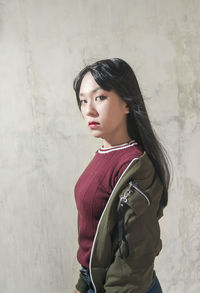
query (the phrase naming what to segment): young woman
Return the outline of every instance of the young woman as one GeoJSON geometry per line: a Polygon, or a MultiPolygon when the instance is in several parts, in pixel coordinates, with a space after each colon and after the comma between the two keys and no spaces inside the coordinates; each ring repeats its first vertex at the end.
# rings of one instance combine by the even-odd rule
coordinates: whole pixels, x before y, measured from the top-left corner
{"type": "Polygon", "coordinates": [[[132,69],[125,61],[116,58],[112,59],[101,60],[84,68],[74,80],[74,88],[81,113],[92,133],[95,137],[103,139],[103,146],[97,150],[94,157],[80,177],[75,186],[75,196],[78,213],[78,236],[79,246],[77,258],[81,266],[80,277],[77,283],[75,292],[87,293],[118,293],[161,293],[162,290],[154,269],[154,260],[163,246],[160,237],[160,230],[158,221],[163,214],[163,208],[167,205],[168,197],[169,174],[167,160],[162,147],[157,139],[150,123],[138,82],[132,69]]]}

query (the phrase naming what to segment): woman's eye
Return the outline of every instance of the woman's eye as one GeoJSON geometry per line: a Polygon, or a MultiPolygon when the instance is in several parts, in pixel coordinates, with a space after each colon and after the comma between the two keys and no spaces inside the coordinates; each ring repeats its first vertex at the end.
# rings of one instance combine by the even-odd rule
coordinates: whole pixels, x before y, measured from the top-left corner
{"type": "Polygon", "coordinates": [[[80,105],[82,105],[86,103],[86,100],[80,100],[80,105]]]}
{"type": "Polygon", "coordinates": [[[107,96],[100,95],[102,96],[98,96],[97,95],[96,100],[100,100],[101,101],[107,98],[105,97],[107,96]]]}

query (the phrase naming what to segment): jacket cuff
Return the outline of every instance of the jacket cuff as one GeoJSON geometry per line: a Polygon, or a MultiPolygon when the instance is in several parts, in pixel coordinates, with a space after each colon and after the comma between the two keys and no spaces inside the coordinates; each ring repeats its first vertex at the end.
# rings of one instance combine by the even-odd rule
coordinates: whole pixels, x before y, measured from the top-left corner
{"type": "Polygon", "coordinates": [[[82,277],[81,274],[80,276],[77,283],[75,287],[76,287],[76,289],[82,293],[87,293],[89,288],[88,287],[87,283],[85,281],[82,277]]]}

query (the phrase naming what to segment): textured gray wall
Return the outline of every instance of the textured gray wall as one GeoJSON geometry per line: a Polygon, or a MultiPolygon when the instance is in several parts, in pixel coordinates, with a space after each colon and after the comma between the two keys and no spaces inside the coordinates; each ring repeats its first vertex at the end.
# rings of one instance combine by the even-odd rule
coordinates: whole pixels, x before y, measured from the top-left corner
{"type": "Polygon", "coordinates": [[[158,276],[165,292],[172,293],[200,293],[200,249],[199,232],[200,182],[199,178],[200,106],[200,49],[200,1],[196,0],[131,0],[74,1],[58,0],[0,0],[0,236],[0,293],[61,293],[72,292],[78,273],[78,265],[76,261],[77,237],[76,221],[77,216],[73,194],[73,187],[81,172],[102,142],[91,137],[78,111],[72,89],[73,77],[85,63],[108,57],[121,57],[128,61],[134,68],[143,92],[153,125],[170,154],[174,169],[174,177],[170,194],[169,205],[161,221],[163,249],[155,264],[158,276]]]}

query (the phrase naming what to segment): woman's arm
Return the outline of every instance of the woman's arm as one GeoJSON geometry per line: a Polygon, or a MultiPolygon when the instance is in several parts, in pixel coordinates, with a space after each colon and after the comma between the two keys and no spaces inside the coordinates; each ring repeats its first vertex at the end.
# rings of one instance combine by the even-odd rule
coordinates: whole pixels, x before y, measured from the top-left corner
{"type": "MultiPolygon", "coordinates": [[[[117,292],[124,293],[128,292],[133,293],[146,293],[151,283],[153,275],[154,261],[156,254],[155,244],[155,240],[151,234],[151,230],[147,231],[149,229],[144,226],[148,223],[142,224],[142,219],[138,219],[135,224],[131,221],[129,226],[127,228],[127,239],[129,247],[129,256],[122,259],[118,249],[116,253],[114,261],[110,266],[107,272],[106,279],[104,287],[106,293],[112,293],[117,292]]],[[[124,242],[121,246],[121,252],[126,251],[124,242]]]]}
{"type": "Polygon", "coordinates": [[[160,237],[160,229],[156,213],[157,209],[158,201],[154,201],[150,204],[146,205],[147,201],[141,197],[139,193],[135,192],[134,195],[129,198],[126,211],[124,215],[124,229],[125,239],[127,240],[129,249],[129,254],[126,258],[126,245],[123,240],[119,250],[119,247],[115,254],[114,259],[107,272],[104,287],[106,293],[113,293],[117,292],[124,293],[128,292],[131,293],[146,293],[152,281],[154,265],[154,259],[159,253],[162,247],[162,243],[160,237]]]}

